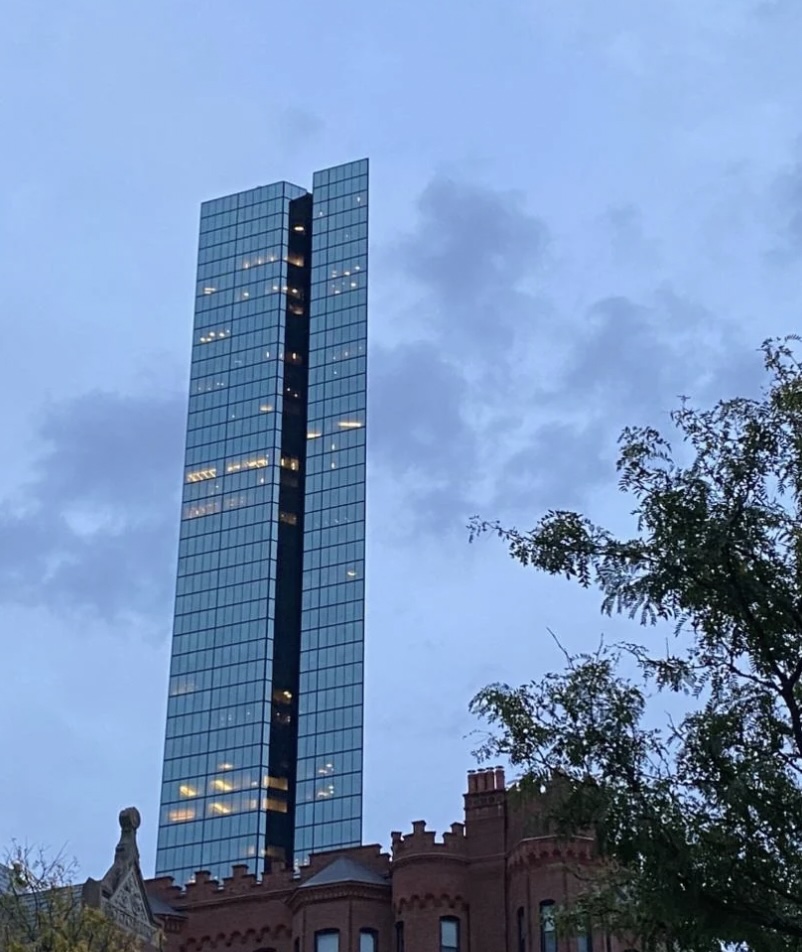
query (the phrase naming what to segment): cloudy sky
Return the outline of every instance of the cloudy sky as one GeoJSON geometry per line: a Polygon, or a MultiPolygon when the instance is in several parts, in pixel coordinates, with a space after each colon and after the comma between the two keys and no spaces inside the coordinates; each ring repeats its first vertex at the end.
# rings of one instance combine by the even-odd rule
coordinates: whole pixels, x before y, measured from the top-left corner
{"type": "Polygon", "coordinates": [[[520,680],[560,664],[547,627],[573,647],[590,647],[616,627],[598,616],[596,597],[518,568],[492,539],[468,546],[465,522],[474,512],[524,526],[550,507],[582,507],[604,522],[625,523],[613,467],[617,432],[627,423],[665,423],[679,393],[705,401],[754,389],[761,369],[755,351],[763,337],[799,331],[802,289],[802,6],[795,0],[381,0],[292,4],[209,0],[11,0],[0,39],[0,278],[2,282],[0,532],[0,626],[4,729],[0,735],[0,845],[15,837],[76,855],[85,874],[101,875],[112,857],[118,808],[133,803],[143,812],[143,866],[152,871],[162,749],[199,202],[281,178],[309,185],[313,170],[368,155],[372,162],[372,255],[365,839],[382,842],[420,816],[439,829],[459,817],[475,727],[466,706],[476,690],[493,679],[520,680]]]}

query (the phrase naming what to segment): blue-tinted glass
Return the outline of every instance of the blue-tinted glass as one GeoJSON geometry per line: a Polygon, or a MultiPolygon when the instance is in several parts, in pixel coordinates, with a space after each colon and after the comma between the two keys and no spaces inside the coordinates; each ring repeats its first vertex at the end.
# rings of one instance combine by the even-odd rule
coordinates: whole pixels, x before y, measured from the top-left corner
{"type": "Polygon", "coordinates": [[[303,859],[310,851],[356,844],[361,840],[363,631],[364,593],[367,292],[367,162],[357,162],[316,174],[313,186],[313,268],[310,309],[310,360],[301,672],[301,708],[299,714],[298,812],[296,816],[295,854],[303,859]]]}
{"type": "Polygon", "coordinates": [[[291,233],[292,209],[307,192],[283,181],[205,202],[201,213],[181,526],[156,873],[187,880],[198,868],[228,876],[232,863],[243,863],[260,872],[267,858],[288,859],[291,851],[271,848],[271,819],[286,814],[296,776],[295,858],[303,860],[311,850],[359,842],[361,832],[362,663],[364,576],[365,385],[367,242],[367,161],[315,173],[309,254],[299,255],[291,233]],[[271,728],[275,728],[274,662],[279,538],[287,525],[297,526],[303,542],[300,665],[297,698],[297,757],[282,777],[270,775],[271,728]],[[283,450],[297,375],[290,364],[308,370],[306,460],[283,450]],[[295,313],[309,322],[308,352],[285,349],[287,328],[295,313]],[[288,480],[300,483],[306,514],[279,509],[288,480]],[[308,301],[297,284],[301,274],[309,282],[308,301]]]}

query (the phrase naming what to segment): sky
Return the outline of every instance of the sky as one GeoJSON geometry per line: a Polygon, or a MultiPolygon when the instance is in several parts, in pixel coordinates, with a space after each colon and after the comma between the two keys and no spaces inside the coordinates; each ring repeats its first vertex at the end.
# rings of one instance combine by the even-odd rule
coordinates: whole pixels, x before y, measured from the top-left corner
{"type": "Polygon", "coordinates": [[[307,0],[302,4],[198,0],[60,0],[10,0],[0,41],[0,332],[0,446],[0,633],[4,728],[0,734],[0,849],[14,839],[77,858],[83,875],[101,876],[112,860],[119,808],[135,804],[144,816],[139,841],[146,875],[154,868],[200,201],[282,179],[310,186],[312,171],[369,155],[371,162],[371,259],[364,840],[383,843],[421,817],[439,831],[458,819],[480,725],[467,710],[472,695],[490,681],[521,682],[562,666],[550,628],[569,649],[586,650],[630,627],[600,616],[598,595],[519,567],[493,538],[469,544],[466,523],[475,514],[525,528],[550,508],[577,508],[615,529],[628,530],[628,503],[616,490],[616,439],[624,425],[648,423],[668,430],[680,394],[702,403],[757,391],[762,339],[798,332],[802,290],[802,6],[794,0],[425,0],[307,0]]]}

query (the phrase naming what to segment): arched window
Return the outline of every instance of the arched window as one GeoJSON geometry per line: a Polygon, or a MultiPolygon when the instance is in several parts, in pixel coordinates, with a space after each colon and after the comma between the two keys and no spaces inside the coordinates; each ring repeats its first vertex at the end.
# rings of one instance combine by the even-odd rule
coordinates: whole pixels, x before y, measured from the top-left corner
{"type": "Polygon", "coordinates": [[[440,919],[440,952],[460,952],[460,920],[454,917],[444,917],[440,919]]]}
{"type": "Polygon", "coordinates": [[[547,900],[540,903],[540,928],[541,952],[557,952],[557,942],[555,916],[555,904],[553,900],[547,900]]]}
{"type": "Polygon", "coordinates": [[[378,936],[376,931],[371,929],[362,929],[359,934],[359,952],[377,952],[378,948],[378,936]]]}
{"type": "Polygon", "coordinates": [[[326,930],[324,931],[319,931],[315,933],[315,952],[339,952],[339,930],[326,930]]]}
{"type": "Polygon", "coordinates": [[[518,952],[526,952],[526,932],[525,911],[523,907],[520,907],[517,911],[517,948],[518,952]]]}
{"type": "Polygon", "coordinates": [[[398,921],[395,925],[396,952],[405,952],[404,929],[404,921],[398,921]]]}

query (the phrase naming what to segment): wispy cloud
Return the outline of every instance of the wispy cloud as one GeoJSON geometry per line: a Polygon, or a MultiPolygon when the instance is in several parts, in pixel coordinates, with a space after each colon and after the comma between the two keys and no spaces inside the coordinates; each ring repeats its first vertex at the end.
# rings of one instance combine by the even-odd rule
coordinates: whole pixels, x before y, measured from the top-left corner
{"type": "Polygon", "coordinates": [[[610,267],[610,293],[575,313],[569,309],[563,284],[581,273],[582,261],[571,247],[557,247],[544,220],[530,212],[518,194],[435,177],[419,196],[419,225],[400,241],[396,265],[417,287],[416,324],[425,337],[376,350],[372,367],[373,447],[380,477],[391,478],[406,500],[410,527],[437,531],[461,525],[466,513],[482,509],[500,513],[533,512],[548,506],[580,505],[589,492],[612,478],[616,435],[626,423],[665,424],[683,394],[703,400],[722,392],[752,390],[760,362],[738,332],[723,318],[664,283],[642,296],[615,292],[616,274],[657,262],[660,256],[648,237],[637,205],[619,205],[598,219],[610,251],[621,260],[619,271],[610,267]]]}
{"type": "Polygon", "coordinates": [[[46,409],[36,434],[41,450],[30,477],[6,503],[0,521],[0,598],[7,602],[94,614],[107,620],[144,616],[167,618],[172,594],[184,400],[175,395],[150,394],[137,397],[105,392],[93,392],[46,409]]]}

